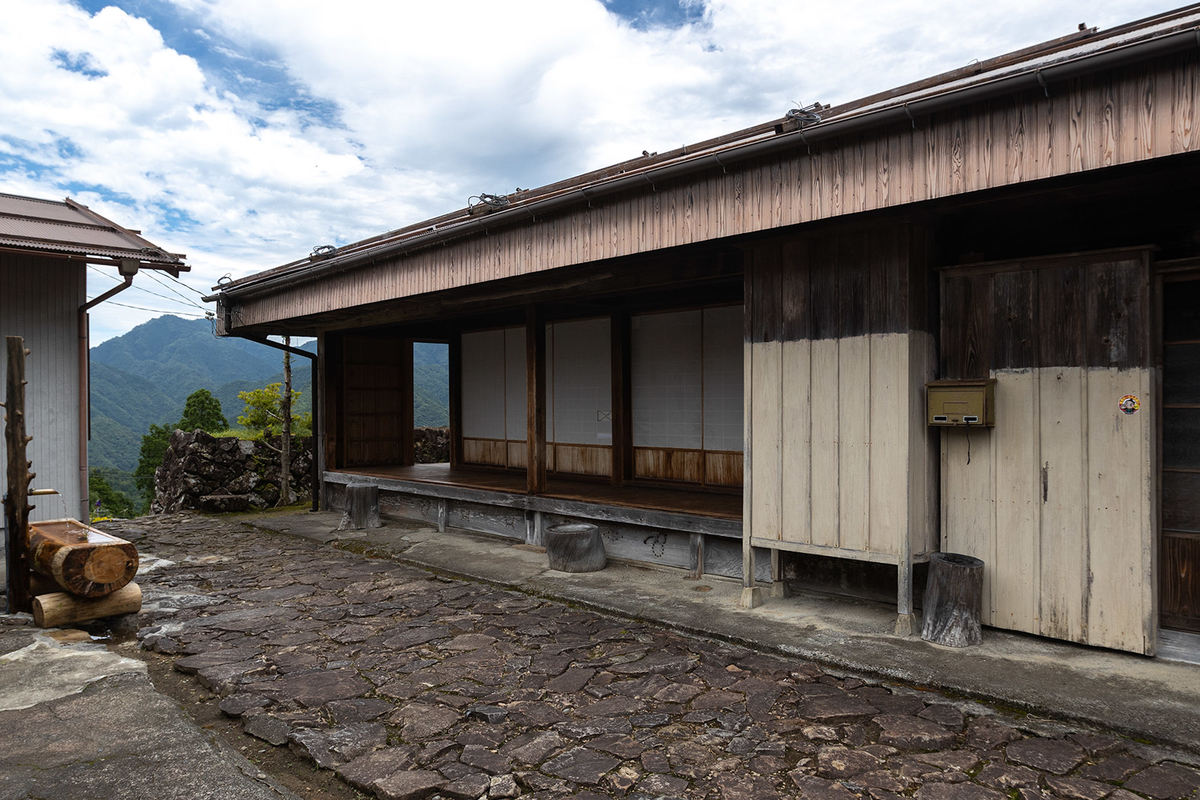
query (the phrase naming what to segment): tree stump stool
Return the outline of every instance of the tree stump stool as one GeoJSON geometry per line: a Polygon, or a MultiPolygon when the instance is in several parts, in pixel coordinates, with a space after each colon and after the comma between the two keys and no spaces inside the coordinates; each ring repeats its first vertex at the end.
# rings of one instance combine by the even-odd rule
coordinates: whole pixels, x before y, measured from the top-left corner
{"type": "Polygon", "coordinates": [[[351,483],[346,486],[344,514],[339,525],[339,530],[357,530],[381,527],[379,503],[379,485],[368,483],[351,483]]]}
{"type": "Polygon", "coordinates": [[[588,523],[567,523],[550,526],[546,530],[545,545],[551,569],[565,572],[578,573],[602,570],[606,565],[606,553],[601,536],[596,525],[588,523]]]}
{"type": "Polygon", "coordinates": [[[938,644],[953,647],[963,647],[980,644],[982,640],[980,619],[982,601],[983,561],[974,557],[952,553],[936,553],[931,556],[924,599],[922,639],[938,644]]]}

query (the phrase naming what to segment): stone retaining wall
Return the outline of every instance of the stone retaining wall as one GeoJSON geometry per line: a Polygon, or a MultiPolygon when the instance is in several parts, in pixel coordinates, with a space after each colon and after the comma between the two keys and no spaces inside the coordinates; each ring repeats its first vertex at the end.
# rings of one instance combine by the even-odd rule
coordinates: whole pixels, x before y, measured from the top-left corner
{"type": "MultiPolygon", "coordinates": [[[[155,472],[155,495],[151,508],[152,513],[174,513],[181,510],[238,511],[275,506],[280,497],[279,472],[279,454],[263,442],[215,437],[203,431],[186,432],[177,430],[172,434],[163,464],[155,472]]],[[[298,501],[311,500],[312,437],[293,437],[290,482],[293,496],[298,501]]]]}

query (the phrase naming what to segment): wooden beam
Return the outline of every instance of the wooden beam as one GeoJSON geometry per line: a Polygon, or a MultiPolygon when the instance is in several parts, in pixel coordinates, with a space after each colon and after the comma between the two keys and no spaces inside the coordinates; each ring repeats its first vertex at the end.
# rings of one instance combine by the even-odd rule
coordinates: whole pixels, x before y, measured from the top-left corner
{"type": "Polygon", "coordinates": [[[526,306],[526,365],[527,387],[527,493],[538,494],[545,492],[547,467],[546,428],[546,322],[535,304],[526,306]]]}
{"type": "Polygon", "coordinates": [[[449,386],[450,464],[453,469],[463,464],[462,399],[462,351],[461,332],[455,332],[448,340],[449,386]]]}
{"type": "Polygon", "coordinates": [[[631,396],[631,316],[627,309],[612,314],[610,323],[611,339],[611,366],[612,466],[612,485],[621,485],[633,477],[632,411],[631,396]]]}
{"type": "Polygon", "coordinates": [[[336,332],[322,333],[318,348],[318,379],[324,382],[321,391],[324,426],[324,469],[334,469],[344,466],[344,417],[341,411],[344,405],[344,397],[342,393],[344,361],[343,334],[336,332]]]}
{"type": "Polygon", "coordinates": [[[412,466],[415,462],[414,425],[414,374],[413,351],[414,343],[412,339],[403,339],[400,344],[401,352],[399,375],[402,398],[400,421],[401,429],[401,463],[406,466],[412,466]]]}

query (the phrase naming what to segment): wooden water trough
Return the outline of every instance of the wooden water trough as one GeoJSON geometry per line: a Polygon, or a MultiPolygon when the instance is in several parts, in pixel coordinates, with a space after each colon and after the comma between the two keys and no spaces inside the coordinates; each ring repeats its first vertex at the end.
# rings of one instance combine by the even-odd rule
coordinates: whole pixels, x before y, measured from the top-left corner
{"type": "Polygon", "coordinates": [[[41,627],[54,627],[121,614],[136,613],[141,608],[141,590],[133,581],[140,560],[133,544],[73,519],[29,523],[28,546],[30,568],[40,579],[33,588],[32,611],[35,623],[41,627]]]}

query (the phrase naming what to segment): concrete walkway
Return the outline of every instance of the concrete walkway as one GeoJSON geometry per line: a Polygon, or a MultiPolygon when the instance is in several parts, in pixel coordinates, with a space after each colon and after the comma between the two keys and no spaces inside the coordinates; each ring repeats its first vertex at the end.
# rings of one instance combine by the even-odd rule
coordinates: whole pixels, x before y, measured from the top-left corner
{"type": "Polygon", "coordinates": [[[126,800],[297,800],[293,795],[218,740],[195,726],[177,704],[157,693],[148,680],[144,663],[113,654],[81,631],[52,630],[44,633],[28,625],[26,617],[0,615],[0,800],[108,798],[126,800]]]}
{"type": "Polygon", "coordinates": [[[571,574],[548,570],[546,555],[513,542],[452,529],[444,533],[398,521],[376,530],[336,532],[340,515],[327,512],[247,518],[252,525],[318,540],[357,539],[400,560],[445,574],[480,580],[634,619],[653,620],[670,628],[788,654],[851,673],[951,692],[1054,718],[1096,724],[1138,739],[1184,747],[1200,755],[1200,666],[1077,645],[985,628],[984,645],[960,650],[893,634],[895,613],[883,605],[816,593],[769,602],[753,610],[739,608],[740,582],[708,576],[697,582],[681,571],[614,562],[601,573],[571,574]]]}

